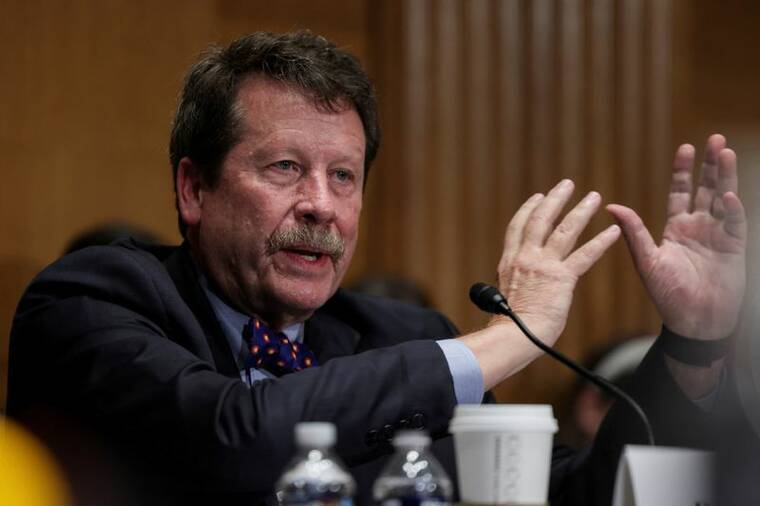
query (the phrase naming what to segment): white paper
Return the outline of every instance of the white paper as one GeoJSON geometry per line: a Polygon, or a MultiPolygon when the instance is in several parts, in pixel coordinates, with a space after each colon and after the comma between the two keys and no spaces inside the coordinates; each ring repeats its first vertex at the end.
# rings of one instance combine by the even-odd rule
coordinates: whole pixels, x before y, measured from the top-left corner
{"type": "Polygon", "coordinates": [[[612,506],[714,506],[714,472],[713,455],[708,452],[681,448],[629,445],[624,448],[618,467],[612,506]]]}

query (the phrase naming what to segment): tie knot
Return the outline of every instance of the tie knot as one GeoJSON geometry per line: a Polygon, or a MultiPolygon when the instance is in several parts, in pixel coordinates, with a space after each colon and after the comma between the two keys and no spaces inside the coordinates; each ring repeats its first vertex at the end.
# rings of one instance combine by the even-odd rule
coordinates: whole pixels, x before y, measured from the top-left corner
{"type": "Polygon", "coordinates": [[[317,362],[315,356],[304,343],[294,343],[282,332],[273,330],[257,318],[253,316],[243,330],[243,336],[248,347],[250,353],[246,360],[246,368],[264,369],[279,377],[285,374],[299,371],[303,369],[316,366],[317,362]]]}

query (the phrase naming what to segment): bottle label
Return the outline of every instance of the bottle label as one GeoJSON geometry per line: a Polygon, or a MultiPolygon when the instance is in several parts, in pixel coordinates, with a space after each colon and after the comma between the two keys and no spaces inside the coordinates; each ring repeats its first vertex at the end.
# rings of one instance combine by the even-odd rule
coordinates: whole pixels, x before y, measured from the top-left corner
{"type": "Polygon", "coordinates": [[[389,498],[382,501],[382,506],[450,506],[450,503],[444,499],[439,497],[419,497],[413,496],[411,497],[389,498]]]}

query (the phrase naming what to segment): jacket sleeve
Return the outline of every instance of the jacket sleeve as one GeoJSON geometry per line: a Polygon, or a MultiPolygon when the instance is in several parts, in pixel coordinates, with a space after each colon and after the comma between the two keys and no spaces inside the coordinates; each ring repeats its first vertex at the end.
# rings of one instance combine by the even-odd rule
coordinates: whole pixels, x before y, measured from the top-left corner
{"type": "Polygon", "coordinates": [[[431,433],[444,433],[456,400],[444,356],[433,340],[412,341],[329,361],[318,368],[248,386],[237,378],[226,377],[215,370],[204,336],[158,262],[149,263],[128,250],[111,250],[106,254],[97,248],[64,258],[37,276],[20,303],[11,334],[8,409],[11,416],[39,406],[54,407],[127,447],[165,457],[164,464],[192,470],[187,479],[200,480],[204,487],[232,492],[267,493],[293,451],[292,430],[296,421],[327,420],[337,424],[339,437],[338,452],[351,464],[374,458],[384,449],[364,443],[367,430],[421,414],[431,433]]]}

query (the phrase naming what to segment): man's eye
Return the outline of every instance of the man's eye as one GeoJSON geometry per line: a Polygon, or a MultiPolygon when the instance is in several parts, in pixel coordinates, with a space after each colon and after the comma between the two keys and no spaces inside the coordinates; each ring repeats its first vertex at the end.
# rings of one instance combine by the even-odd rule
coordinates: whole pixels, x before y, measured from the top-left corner
{"type": "Polygon", "coordinates": [[[353,179],[353,175],[350,171],[344,170],[338,170],[336,171],[335,172],[335,176],[339,181],[344,182],[348,182],[352,180],[353,179]]]}
{"type": "Polygon", "coordinates": [[[292,170],[296,168],[296,164],[293,162],[289,160],[284,160],[282,161],[278,161],[273,164],[276,168],[287,171],[288,170],[292,170]]]}

